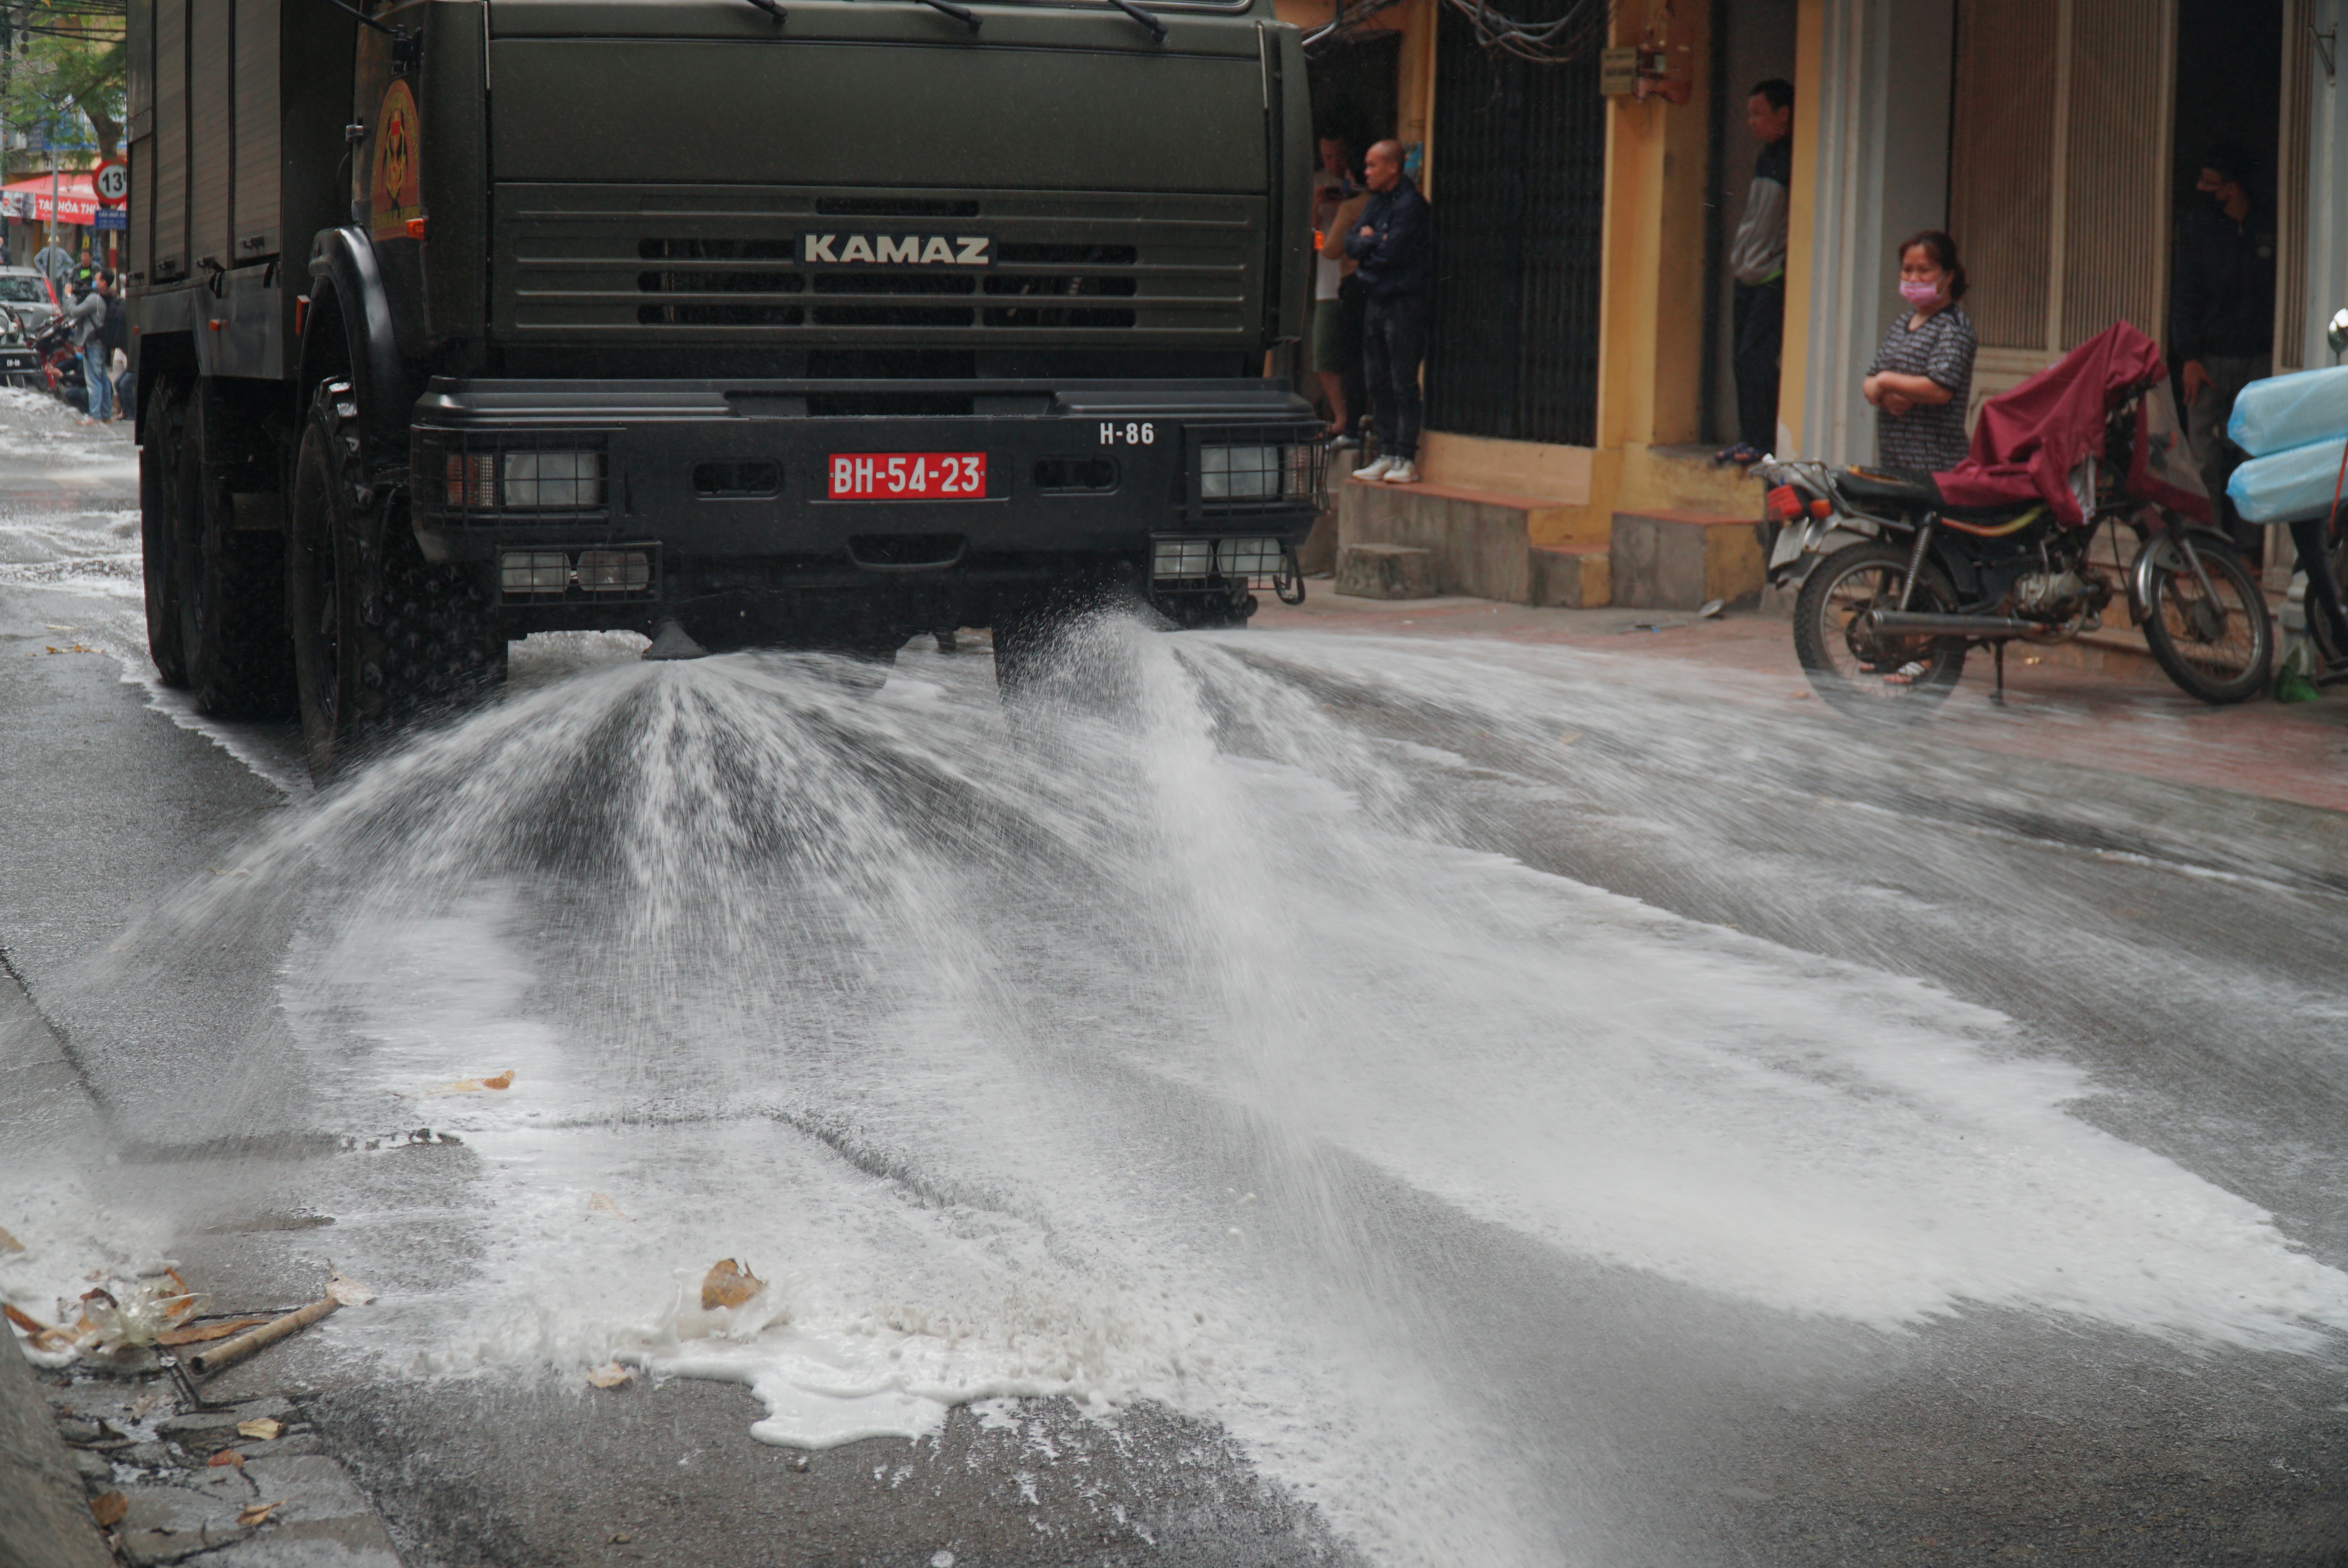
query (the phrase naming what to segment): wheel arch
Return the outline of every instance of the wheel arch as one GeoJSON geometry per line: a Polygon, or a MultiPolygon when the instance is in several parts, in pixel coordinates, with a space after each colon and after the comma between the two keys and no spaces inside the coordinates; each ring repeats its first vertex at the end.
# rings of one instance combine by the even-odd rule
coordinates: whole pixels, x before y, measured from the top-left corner
{"type": "Polygon", "coordinates": [[[297,411],[305,408],[318,382],[338,374],[349,376],[357,395],[363,457],[370,469],[398,465],[406,460],[408,409],[414,399],[414,382],[397,348],[390,303],[371,241],[362,231],[347,227],[320,232],[314,241],[309,268],[313,282],[302,343],[295,393],[297,411]]]}

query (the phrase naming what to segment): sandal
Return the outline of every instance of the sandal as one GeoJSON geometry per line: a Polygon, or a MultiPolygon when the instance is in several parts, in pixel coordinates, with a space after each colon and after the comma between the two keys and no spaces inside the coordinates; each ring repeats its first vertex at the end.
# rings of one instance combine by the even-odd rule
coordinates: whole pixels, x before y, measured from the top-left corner
{"type": "Polygon", "coordinates": [[[1765,455],[1750,444],[1741,442],[1715,455],[1715,460],[1717,465],[1747,467],[1759,461],[1765,455]]]}

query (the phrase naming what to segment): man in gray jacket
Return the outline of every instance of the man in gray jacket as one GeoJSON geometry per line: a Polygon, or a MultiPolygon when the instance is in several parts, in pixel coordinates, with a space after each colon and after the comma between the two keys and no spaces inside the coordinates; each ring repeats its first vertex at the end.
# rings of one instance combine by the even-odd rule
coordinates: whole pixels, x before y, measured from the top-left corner
{"type": "Polygon", "coordinates": [[[112,411],[112,388],[108,349],[102,338],[113,282],[113,273],[102,268],[94,274],[90,290],[75,302],[67,313],[71,331],[71,341],[81,355],[88,408],[82,424],[108,421],[112,411]]]}
{"type": "Polygon", "coordinates": [[[1747,125],[1762,145],[1739,226],[1727,258],[1733,279],[1734,360],[1740,441],[1718,455],[1718,461],[1747,466],[1767,454],[1776,444],[1785,295],[1794,89],[1789,82],[1773,77],[1756,86],[1748,98],[1747,125]]]}

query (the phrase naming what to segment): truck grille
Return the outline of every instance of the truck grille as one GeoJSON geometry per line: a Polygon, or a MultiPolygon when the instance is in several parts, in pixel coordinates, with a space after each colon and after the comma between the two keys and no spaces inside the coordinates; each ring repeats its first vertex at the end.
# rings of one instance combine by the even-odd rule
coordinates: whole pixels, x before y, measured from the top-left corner
{"type": "Polygon", "coordinates": [[[932,342],[1168,342],[1200,347],[1251,347],[1260,318],[1262,203],[1260,198],[990,192],[977,198],[765,188],[507,185],[498,190],[496,326],[513,340],[696,341],[721,333],[812,342],[895,338],[932,342]],[[798,233],[862,215],[917,228],[926,217],[990,237],[993,266],[953,272],[883,267],[828,269],[799,265],[798,233]]]}

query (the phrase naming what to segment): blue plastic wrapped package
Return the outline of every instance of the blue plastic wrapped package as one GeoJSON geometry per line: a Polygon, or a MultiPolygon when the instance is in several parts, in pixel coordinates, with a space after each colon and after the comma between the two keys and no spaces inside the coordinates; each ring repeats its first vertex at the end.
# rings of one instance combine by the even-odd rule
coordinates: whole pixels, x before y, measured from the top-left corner
{"type": "Polygon", "coordinates": [[[2247,461],[2234,471],[2227,490],[2243,518],[2255,523],[2279,523],[2327,515],[2341,476],[2343,449],[2348,451],[2348,440],[2336,439],[2305,445],[2247,461]]]}
{"type": "Polygon", "coordinates": [[[2237,396],[2226,432],[2234,444],[2254,456],[2262,456],[2318,442],[2348,437],[2348,365],[2280,375],[2250,383],[2237,396]]]}

